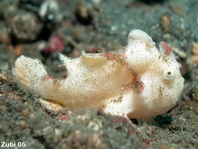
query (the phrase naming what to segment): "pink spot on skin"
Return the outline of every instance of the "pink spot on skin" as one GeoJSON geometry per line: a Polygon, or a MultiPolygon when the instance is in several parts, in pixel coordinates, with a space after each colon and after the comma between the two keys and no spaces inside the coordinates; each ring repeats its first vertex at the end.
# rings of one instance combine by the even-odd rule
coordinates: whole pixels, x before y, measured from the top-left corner
{"type": "Polygon", "coordinates": [[[107,54],[105,53],[100,53],[100,56],[107,57],[107,54]]]}
{"type": "Polygon", "coordinates": [[[57,35],[52,36],[49,41],[44,50],[46,53],[50,53],[51,54],[58,51],[62,51],[64,49],[63,40],[62,36],[59,34],[55,34],[57,35]]]}
{"type": "Polygon", "coordinates": [[[139,93],[140,93],[144,90],[145,86],[143,82],[141,80],[140,82],[140,88],[139,93]]]}
{"type": "Polygon", "coordinates": [[[53,79],[53,77],[48,74],[44,75],[42,79],[43,81],[51,79],[53,79]]]}
{"type": "Polygon", "coordinates": [[[105,57],[109,60],[116,60],[116,58],[112,52],[107,52],[109,53],[100,53],[101,56],[105,57]]]}
{"type": "Polygon", "coordinates": [[[162,46],[165,50],[164,54],[166,55],[170,54],[172,50],[171,49],[166,43],[162,41],[161,44],[162,46]]]}
{"type": "Polygon", "coordinates": [[[132,85],[133,89],[139,94],[142,93],[143,89],[144,91],[145,86],[143,82],[141,81],[135,81],[132,85]]]}

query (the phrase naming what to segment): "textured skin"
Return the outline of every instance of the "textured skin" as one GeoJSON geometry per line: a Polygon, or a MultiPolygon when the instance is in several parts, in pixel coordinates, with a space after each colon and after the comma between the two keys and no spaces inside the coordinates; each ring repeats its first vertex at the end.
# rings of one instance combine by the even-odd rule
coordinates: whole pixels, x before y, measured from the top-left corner
{"type": "Polygon", "coordinates": [[[67,78],[63,80],[56,80],[48,75],[44,67],[38,59],[33,59],[23,56],[19,57],[16,62],[13,72],[18,83],[24,88],[42,96],[45,99],[40,101],[49,109],[56,110],[65,107],[75,110],[85,108],[100,108],[105,110],[106,112],[117,115],[126,115],[130,118],[147,119],[157,115],[165,113],[175,105],[179,98],[183,89],[183,84],[184,80],[179,72],[180,65],[176,60],[174,54],[170,51],[165,53],[167,46],[165,47],[163,42],[160,43],[160,51],[156,48],[154,43],[149,35],[140,30],[133,30],[129,33],[128,40],[128,45],[124,48],[122,48],[116,52],[89,54],[83,52],[79,58],[71,59],[60,54],[59,58],[66,67],[68,74],[67,78]]]}

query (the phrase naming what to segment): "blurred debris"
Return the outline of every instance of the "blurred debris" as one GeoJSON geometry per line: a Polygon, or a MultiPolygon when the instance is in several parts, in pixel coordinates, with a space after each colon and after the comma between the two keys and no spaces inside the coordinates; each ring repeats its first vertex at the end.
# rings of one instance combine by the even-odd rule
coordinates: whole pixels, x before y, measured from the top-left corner
{"type": "Polygon", "coordinates": [[[23,50],[24,50],[25,46],[24,44],[19,44],[15,46],[11,45],[9,45],[8,48],[14,55],[19,56],[21,55],[23,50]]]}
{"type": "Polygon", "coordinates": [[[95,4],[99,4],[104,0],[90,0],[95,4]]]}
{"type": "Polygon", "coordinates": [[[179,15],[182,14],[183,11],[182,10],[179,6],[177,6],[169,4],[170,5],[168,5],[172,12],[174,12],[174,13],[179,15]]]}
{"type": "Polygon", "coordinates": [[[94,23],[93,22],[93,16],[89,8],[87,7],[83,4],[79,2],[76,6],[75,11],[75,13],[74,11],[76,17],[79,22],[86,25],[94,23]]]}
{"type": "Polygon", "coordinates": [[[198,64],[198,43],[197,42],[193,42],[191,46],[191,49],[192,57],[191,57],[193,65],[194,64],[198,64]]]}
{"type": "Polygon", "coordinates": [[[198,66],[196,65],[192,68],[191,73],[191,81],[198,82],[198,66]]]}
{"type": "Polygon", "coordinates": [[[198,84],[191,83],[185,87],[183,95],[184,100],[188,100],[186,101],[193,100],[198,101],[198,84]]]}
{"type": "Polygon", "coordinates": [[[10,30],[6,25],[6,23],[2,22],[0,24],[0,43],[6,44],[10,44],[11,43],[10,30]]]}
{"type": "MultiPolygon", "coordinates": [[[[0,82],[5,82],[9,80],[8,79],[7,75],[5,71],[0,71],[0,82]]],[[[0,83],[0,84],[1,84],[2,83],[0,83]]]]}
{"type": "Polygon", "coordinates": [[[36,16],[32,13],[21,11],[19,11],[8,19],[8,23],[10,24],[11,28],[11,34],[15,39],[16,37],[17,42],[23,42],[32,41],[36,39],[41,31],[41,30],[43,26],[38,20],[36,16]]]}
{"type": "Polygon", "coordinates": [[[53,35],[50,39],[48,43],[44,49],[44,52],[49,54],[53,54],[55,52],[62,51],[64,48],[63,39],[61,34],[55,34],[57,35],[53,35]]]}
{"type": "Polygon", "coordinates": [[[57,0],[46,0],[41,4],[39,12],[40,17],[44,20],[47,20],[52,21],[59,22],[61,21],[63,16],[61,15],[60,10],[59,4],[57,0]]]}
{"type": "Polygon", "coordinates": [[[169,32],[170,30],[170,16],[166,14],[162,16],[161,15],[160,22],[160,26],[163,32],[169,32]]]}
{"type": "Polygon", "coordinates": [[[194,55],[198,55],[198,43],[197,42],[193,42],[191,46],[191,50],[194,55]]]}
{"type": "Polygon", "coordinates": [[[78,2],[74,11],[76,17],[78,21],[84,25],[95,25],[97,18],[97,14],[99,10],[99,8],[97,7],[92,6],[91,8],[80,2],[78,2]]]}

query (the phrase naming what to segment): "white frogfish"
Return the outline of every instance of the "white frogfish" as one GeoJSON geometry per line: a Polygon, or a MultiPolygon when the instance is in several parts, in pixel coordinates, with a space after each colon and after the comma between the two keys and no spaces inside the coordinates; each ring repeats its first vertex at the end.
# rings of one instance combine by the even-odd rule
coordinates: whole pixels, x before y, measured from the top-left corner
{"type": "Polygon", "coordinates": [[[119,115],[128,116],[128,118],[145,119],[149,119],[157,115],[165,113],[176,105],[177,102],[181,95],[184,84],[184,80],[180,72],[180,65],[177,61],[170,47],[165,42],[161,42],[158,50],[151,38],[148,34],[140,30],[136,29],[131,31],[128,36],[128,42],[127,46],[111,52],[91,53],[82,52],[82,55],[78,58],[69,58],[59,53],[59,57],[62,62],[62,65],[66,66],[67,73],[67,77],[63,79],[56,79],[50,76],[41,62],[37,59],[33,59],[22,55],[16,61],[13,71],[14,76],[19,85],[33,93],[38,94],[42,97],[41,102],[46,108],[53,110],[58,110],[62,108],[68,108],[72,110],[76,110],[86,108],[91,108],[102,109],[106,112],[115,115],[119,115]]]}

